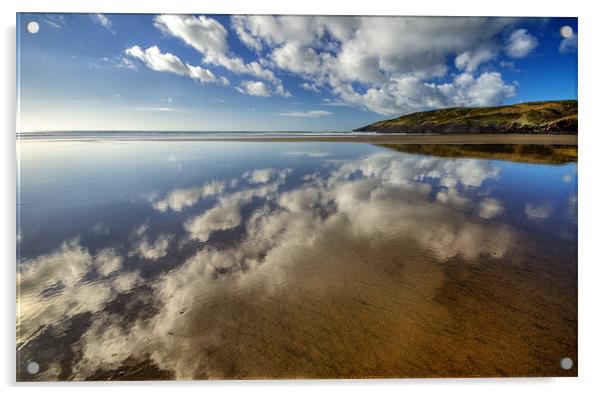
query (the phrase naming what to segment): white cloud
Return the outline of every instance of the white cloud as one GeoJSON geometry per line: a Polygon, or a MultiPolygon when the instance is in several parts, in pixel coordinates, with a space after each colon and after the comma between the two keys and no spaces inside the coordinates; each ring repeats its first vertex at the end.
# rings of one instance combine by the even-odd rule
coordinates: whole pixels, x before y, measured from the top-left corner
{"type": "Polygon", "coordinates": [[[273,95],[272,91],[267,84],[261,81],[242,81],[235,89],[239,92],[247,95],[263,97],[268,97],[273,95]]]}
{"type": "Polygon", "coordinates": [[[155,26],[165,33],[181,40],[203,55],[203,62],[217,66],[221,66],[237,74],[248,74],[258,78],[266,80],[273,84],[273,91],[277,94],[284,96],[291,95],[284,88],[281,81],[276,77],[272,71],[262,66],[257,62],[245,63],[241,57],[231,54],[227,40],[228,30],[214,19],[203,16],[177,15],[160,15],[155,18],[155,26]]]}
{"type": "Polygon", "coordinates": [[[475,78],[471,73],[464,73],[457,76],[452,82],[439,84],[426,82],[419,76],[411,73],[392,78],[379,88],[370,88],[363,94],[356,92],[350,84],[334,86],[334,90],[346,102],[366,107],[370,110],[381,114],[390,115],[419,111],[428,108],[463,106],[484,106],[501,104],[504,99],[512,97],[517,93],[514,85],[509,85],[504,82],[500,73],[496,72],[485,72],[475,78]]]}
{"type": "Polygon", "coordinates": [[[174,108],[172,107],[135,107],[134,109],[138,111],[152,111],[165,112],[169,112],[174,111],[174,108]]]}
{"type": "Polygon", "coordinates": [[[516,29],[509,37],[506,46],[505,50],[507,55],[514,58],[524,58],[536,48],[538,44],[538,41],[536,37],[528,33],[526,29],[516,29]]]}
{"type": "Polygon", "coordinates": [[[316,93],[320,93],[321,91],[320,86],[319,88],[316,84],[305,82],[301,84],[300,83],[300,87],[304,89],[304,90],[311,91],[316,93]]]}
{"type": "Polygon", "coordinates": [[[317,73],[320,67],[320,60],[315,51],[311,48],[302,46],[300,43],[292,41],[286,43],[286,44],[273,50],[271,54],[271,58],[279,68],[299,74],[307,74],[311,75],[317,73]]]}
{"type": "Polygon", "coordinates": [[[247,32],[249,28],[247,21],[247,19],[241,16],[235,15],[231,17],[231,24],[240,40],[248,47],[256,51],[261,51],[262,47],[261,43],[251,34],[247,32]]]}
{"type": "Polygon", "coordinates": [[[488,61],[495,57],[495,53],[493,49],[489,48],[483,48],[472,51],[467,51],[463,52],[455,58],[455,65],[458,69],[466,71],[472,73],[476,71],[479,65],[488,61]]]}
{"type": "Polygon", "coordinates": [[[126,68],[132,70],[136,70],[138,69],[136,65],[129,59],[124,57],[121,60],[117,65],[117,67],[121,67],[126,68]]]}
{"type": "Polygon", "coordinates": [[[515,87],[504,83],[500,73],[474,75],[479,65],[493,59],[497,54],[499,46],[494,37],[515,21],[503,18],[423,18],[401,17],[397,18],[359,17],[236,16],[232,20],[239,38],[253,49],[267,52],[266,58],[277,68],[300,75],[306,80],[301,85],[304,89],[314,91],[325,85],[344,102],[384,114],[395,114],[450,105],[483,105],[500,104],[503,99],[514,94],[515,87]],[[450,55],[455,57],[457,67],[466,74],[470,74],[475,82],[487,83],[488,94],[480,95],[465,86],[429,82],[434,78],[446,77],[447,73],[446,61],[450,55]],[[356,88],[357,82],[366,86],[361,91],[356,88]]]}
{"type": "Polygon", "coordinates": [[[569,37],[567,38],[563,38],[561,42],[559,47],[559,51],[562,53],[569,53],[574,52],[577,50],[578,44],[578,40],[577,35],[578,34],[574,33],[569,37]]]}
{"type": "Polygon", "coordinates": [[[516,95],[516,89],[514,85],[506,85],[502,79],[501,73],[496,72],[488,72],[481,74],[473,83],[469,83],[467,87],[459,83],[459,88],[456,93],[459,100],[457,101],[453,97],[452,102],[469,106],[485,106],[495,104],[501,104],[504,99],[512,97],[516,95]]]}
{"type": "Polygon", "coordinates": [[[91,17],[94,21],[102,26],[109,31],[114,34],[116,34],[114,30],[112,28],[112,23],[109,18],[105,15],[104,14],[96,13],[97,14],[92,14],[91,17]]]}
{"type": "Polygon", "coordinates": [[[189,15],[159,15],[154,19],[155,26],[167,34],[180,39],[206,56],[208,62],[219,64],[231,61],[237,63],[240,61],[227,59],[228,46],[227,41],[227,30],[217,20],[203,16],[196,17],[189,15]]]}
{"type": "Polygon", "coordinates": [[[53,28],[57,29],[61,29],[67,25],[65,19],[63,15],[55,14],[47,14],[43,19],[46,24],[47,24],[53,28]]]}
{"type": "Polygon", "coordinates": [[[200,66],[193,66],[189,64],[185,64],[176,56],[170,53],[163,53],[156,45],[143,50],[137,45],[125,50],[126,55],[143,61],[148,68],[156,71],[173,73],[182,76],[187,76],[201,83],[219,83],[227,85],[228,81],[223,77],[217,78],[210,70],[201,68],[200,66]]]}
{"type": "MultiPolygon", "coordinates": [[[[228,41],[228,29],[215,19],[203,16],[177,15],[160,15],[155,18],[155,26],[165,33],[179,39],[199,52],[203,63],[223,67],[231,72],[254,77],[243,81],[234,88],[239,92],[257,97],[280,96],[291,96],[274,71],[291,73],[302,78],[301,88],[318,93],[327,91],[334,96],[332,103],[356,106],[385,115],[401,114],[439,107],[498,105],[516,94],[516,84],[504,82],[502,74],[496,71],[479,72],[480,66],[493,60],[504,47],[499,38],[504,30],[517,22],[511,18],[484,18],[346,17],[298,16],[231,16],[230,23],[240,41],[255,52],[257,59],[246,61],[231,51],[228,41]],[[461,72],[458,77],[449,72],[447,64],[450,57],[461,72]]],[[[509,56],[523,57],[535,48],[538,40],[524,29],[516,29],[509,37],[506,47],[509,56]]],[[[197,66],[181,65],[175,63],[167,70],[201,80],[214,80],[209,71],[197,66]]],[[[227,85],[229,81],[222,79],[221,84],[227,85]]],[[[159,67],[151,62],[149,67],[159,67]]]]}
{"type": "Polygon", "coordinates": [[[278,114],[282,116],[293,117],[317,118],[328,116],[332,114],[332,112],[320,110],[311,110],[309,111],[295,111],[282,113],[278,114]]]}

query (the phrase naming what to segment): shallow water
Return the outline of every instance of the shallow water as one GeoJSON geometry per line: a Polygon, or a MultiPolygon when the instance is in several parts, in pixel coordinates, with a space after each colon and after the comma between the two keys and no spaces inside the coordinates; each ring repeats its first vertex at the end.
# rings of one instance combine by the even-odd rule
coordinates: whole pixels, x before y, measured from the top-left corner
{"type": "Polygon", "coordinates": [[[20,166],[18,206],[18,376],[19,380],[416,377],[577,375],[577,368],[563,371],[558,363],[563,356],[577,360],[577,170],[575,147],[491,146],[486,148],[449,146],[379,146],[361,143],[309,143],[189,141],[128,141],[106,140],[68,141],[20,140],[20,166]],[[31,360],[40,364],[40,374],[30,375],[25,368],[31,360]]]}

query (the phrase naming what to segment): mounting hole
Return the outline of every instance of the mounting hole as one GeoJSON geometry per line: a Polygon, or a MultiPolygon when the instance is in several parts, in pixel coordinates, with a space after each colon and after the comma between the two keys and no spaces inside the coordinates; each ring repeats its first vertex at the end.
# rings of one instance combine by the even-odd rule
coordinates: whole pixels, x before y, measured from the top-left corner
{"type": "Polygon", "coordinates": [[[567,357],[560,359],[560,365],[562,369],[566,370],[570,370],[573,366],[573,361],[571,358],[567,357]]]}
{"type": "Polygon", "coordinates": [[[573,30],[570,26],[566,25],[568,26],[564,26],[560,29],[560,33],[563,38],[569,38],[573,36],[573,30]]]}
{"type": "Polygon", "coordinates": [[[39,364],[37,362],[33,361],[27,364],[27,372],[31,374],[36,374],[39,372],[40,368],[39,364]]]}
{"type": "Polygon", "coordinates": [[[31,21],[26,24],[27,31],[31,34],[36,34],[39,30],[39,24],[35,21],[31,21]]]}

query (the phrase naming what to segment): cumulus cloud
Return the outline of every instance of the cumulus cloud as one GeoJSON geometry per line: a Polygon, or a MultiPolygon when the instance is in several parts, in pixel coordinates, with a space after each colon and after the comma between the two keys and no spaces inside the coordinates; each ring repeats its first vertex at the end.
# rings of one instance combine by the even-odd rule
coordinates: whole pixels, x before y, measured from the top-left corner
{"type": "Polygon", "coordinates": [[[241,93],[253,96],[266,97],[272,96],[273,94],[272,90],[270,89],[268,85],[261,81],[244,81],[239,85],[235,89],[241,93]]]}
{"type": "Polygon", "coordinates": [[[302,46],[299,42],[291,41],[286,43],[286,44],[273,50],[271,54],[271,58],[279,68],[294,72],[295,73],[312,75],[319,71],[320,64],[320,60],[314,49],[302,46]]]}
{"type": "Polygon", "coordinates": [[[316,118],[327,116],[332,114],[332,112],[321,110],[312,110],[308,111],[294,111],[282,113],[278,114],[282,116],[295,117],[316,118]]]}
{"type": "Polygon", "coordinates": [[[514,58],[523,58],[530,54],[538,45],[538,41],[536,37],[528,33],[526,29],[516,29],[509,37],[506,46],[505,50],[507,55],[514,58]]]}
{"type": "Polygon", "coordinates": [[[357,93],[350,84],[333,87],[344,101],[366,107],[372,111],[387,115],[419,111],[426,108],[435,108],[461,106],[484,106],[502,103],[504,99],[512,97],[516,94],[516,86],[506,84],[499,72],[485,72],[475,78],[471,73],[464,73],[456,76],[452,82],[439,84],[426,82],[421,77],[411,73],[395,77],[379,88],[370,88],[364,93],[357,93]]]}
{"type": "MultiPolygon", "coordinates": [[[[166,34],[177,38],[196,50],[201,56],[203,64],[223,68],[235,74],[250,76],[233,88],[240,93],[258,97],[291,96],[275,73],[280,72],[290,73],[301,78],[300,88],[317,93],[329,92],[334,98],[333,103],[355,106],[384,115],[401,114],[435,108],[455,106],[479,106],[498,105],[516,95],[516,84],[505,81],[501,73],[493,70],[482,71],[482,64],[491,64],[504,48],[509,57],[526,57],[537,45],[537,38],[522,29],[515,29],[505,43],[499,42],[501,34],[517,22],[511,18],[479,18],[351,17],[299,16],[231,16],[230,26],[240,41],[255,52],[257,59],[247,61],[232,51],[228,41],[228,29],[215,19],[204,16],[176,15],[159,15],[154,20],[155,26],[166,34]],[[450,58],[454,60],[458,76],[447,66],[450,58]]],[[[188,76],[197,80],[230,84],[224,77],[217,79],[211,70],[185,64],[178,59],[164,59],[170,65],[161,65],[146,61],[149,67],[188,76]]],[[[139,51],[135,51],[140,59],[147,59],[139,51]]]]}
{"type": "Polygon", "coordinates": [[[126,55],[140,60],[150,69],[161,72],[168,72],[183,76],[187,76],[201,83],[219,83],[227,85],[229,81],[223,77],[217,78],[210,70],[188,64],[184,64],[178,57],[170,53],[164,53],[156,46],[152,46],[144,50],[137,45],[124,50],[126,55]]]}
{"type": "Polygon", "coordinates": [[[502,18],[402,18],[263,16],[236,16],[231,19],[240,40],[255,50],[267,51],[268,62],[278,69],[299,75],[305,79],[301,86],[306,90],[317,91],[322,87],[327,87],[344,102],[384,114],[396,114],[431,108],[460,105],[487,105],[498,104],[515,94],[515,87],[504,82],[500,73],[475,74],[479,65],[495,58],[498,48],[494,37],[514,21],[502,18]],[[444,84],[431,82],[447,75],[446,58],[455,56],[457,68],[471,77],[474,87],[453,83],[444,84]],[[480,96],[477,92],[480,87],[478,83],[485,85],[488,93],[480,96]],[[364,89],[358,89],[356,84],[364,84],[364,89]]]}
{"type": "Polygon", "coordinates": [[[276,77],[272,71],[264,67],[255,61],[246,64],[241,57],[231,54],[227,40],[228,30],[216,20],[205,16],[175,15],[159,15],[154,20],[155,26],[165,33],[179,39],[199,52],[203,57],[203,62],[216,66],[221,66],[236,74],[246,74],[269,81],[273,86],[273,90],[276,94],[284,96],[290,95],[284,88],[281,81],[276,77]]]}
{"type": "Polygon", "coordinates": [[[473,51],[469,51],[463,52],[455,58],[455,66],[461,70],[465,70],[470,73],[475,72],[479,65],[488,61],[495,57],[495,53],[493,49],[489,48],[483,48],[473,51]]]}

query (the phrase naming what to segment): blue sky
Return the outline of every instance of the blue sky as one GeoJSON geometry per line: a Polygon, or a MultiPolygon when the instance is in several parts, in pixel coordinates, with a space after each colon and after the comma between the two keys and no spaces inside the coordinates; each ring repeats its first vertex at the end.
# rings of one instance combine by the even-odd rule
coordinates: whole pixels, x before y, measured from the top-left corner
{"type": "Polygon", "coordinates": [[[17,18],[19,111],[18,131],[63,130],[330,130],[345,131],[379,120],[417,111],[443,107],[496,105],[527,101],[577,98],[577,18],[567,18],[339,17],[192,15],[70,14],[19,14],[17,18]],[[39,23],[37,34],[28,33],[27,24],[32,21],[39,23]]]}

